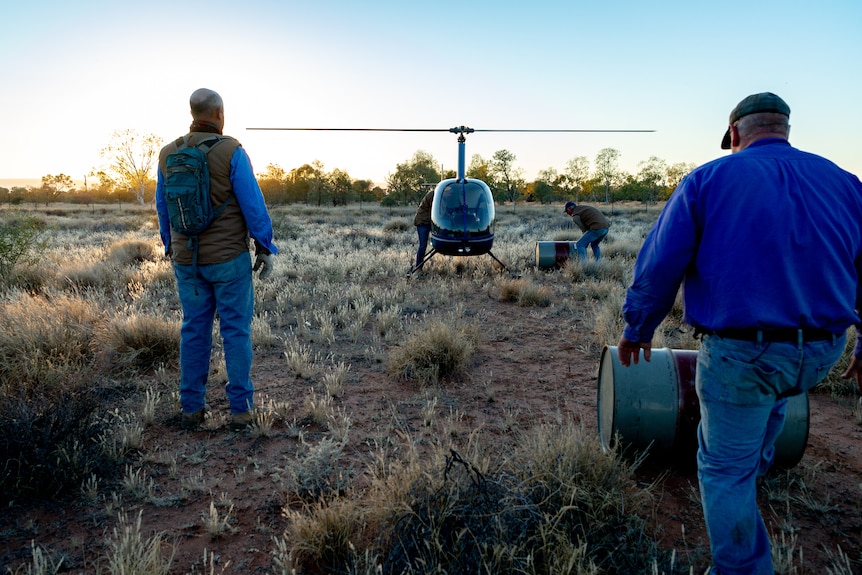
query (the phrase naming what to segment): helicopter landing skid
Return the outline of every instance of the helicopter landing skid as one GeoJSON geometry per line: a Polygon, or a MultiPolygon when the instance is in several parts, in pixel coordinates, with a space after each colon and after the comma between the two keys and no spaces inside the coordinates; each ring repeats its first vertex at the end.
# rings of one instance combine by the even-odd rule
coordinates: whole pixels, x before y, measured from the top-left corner
{"type": "Polygon", "coordinates": [[[412,267],[407,274],[407,276],[411,276],[415,272],[422,268],[426,262],[428,262],[433,256],[437,254],[437,250],[432,247],[432,248],[426,255],[422,261],[418,264],[412,267]]]}
{"type": "MultiPolygon", "coordinates": [[[[432,248],[421,262],[417,265],[413,266],[407,274],[407,276],[412,276],[413,272],[414,273],[423,267],[432,257],[438,253],[436,249],[432,248]]],[[[504,269],[508,272],[514,277],[518,277],[500,260],[490,251],[485,252],[490,256],[504,269]]]]}

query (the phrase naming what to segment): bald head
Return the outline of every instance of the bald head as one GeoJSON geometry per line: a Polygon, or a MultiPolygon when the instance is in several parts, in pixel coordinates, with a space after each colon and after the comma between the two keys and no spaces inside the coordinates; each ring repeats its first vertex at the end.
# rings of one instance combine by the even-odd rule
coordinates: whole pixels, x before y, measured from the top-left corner
{"type": "Polygon", "coordinates": [[[223,108],[223,102],[219,94],[212,90],[204,88],[201,88],[192,93],[190,100],[190,106],[192,115],[196,119],[214,114],[218,110],[223,108]]]}

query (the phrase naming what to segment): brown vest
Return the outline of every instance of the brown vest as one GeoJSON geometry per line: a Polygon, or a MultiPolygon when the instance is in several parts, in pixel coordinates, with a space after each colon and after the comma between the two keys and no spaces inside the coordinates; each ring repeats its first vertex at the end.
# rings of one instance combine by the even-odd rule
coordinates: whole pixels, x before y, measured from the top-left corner
{"type": "MultiPolygon", "coordinates": [[[[221,214],[204,232],[199,235],[198,265],[221,263],[231,260],[244,251],[249,251],[249,239],[247,225],[235,195],[221,214]]],[[[230,163],[234,152],[241,144],[230,136],[221,136],[224,140],[209,151],[207,157],[210,175],[210,192],[214,208],[220,206],[233,192],[230,180],[230,163]]],[[[189,266],[192,262],[192,252],[188,247],[188,238],[171,228],[171,257],[173,262],[189,266]]],[[[167,156],[178,148],[174,140],[160,151],[159,166],[164,175],[167,156]]],[[[193,132],[186,135],[190,146],[216,134],[205,132],[193,132]]]]}

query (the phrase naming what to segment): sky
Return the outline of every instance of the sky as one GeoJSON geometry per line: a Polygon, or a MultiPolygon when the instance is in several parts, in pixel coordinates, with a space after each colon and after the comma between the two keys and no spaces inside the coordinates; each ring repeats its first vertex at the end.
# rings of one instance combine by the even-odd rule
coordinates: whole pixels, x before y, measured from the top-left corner
{"type": "Polygon", "coordinates": [[[190,121],[188,97],[201,86],[219,91],[225,103],[225,133],[236,137],[248,152],[257,174],[273,163],[287,170],[318,160],[326,170],[343,169],[352,177],[381,183],[419,150],[428,152],[446,169],[457,168],[457,137],[447,132],[300,132],[247,130],[254,127],[377,128],[442,129],[463,125],[479,130],[656,130],[650,133],[473,133],[466,140],[467,164],[475,153],[489,160],[497,150],[509,150],[528,182],[547,167],[563,172],[569,159],[585,155],[593,168],[596,154],[606,147],[620,151],[619,168],[634,175],[652,155],[669,163],[703,163],[727,153],[719,148],[731,108],[748,94],[772,90],[791,106],[791,144],[826,157],[858,175],[862,172],[862,3],[857,0],[727,0],[722,2],[617,0],[509,1],[318,0],[100,1],[0,0],[0,181],[65,174],[77,181],[105,163],[100,154],[118,130],[129,129],[170,141],[187,132],[190,121]]]}

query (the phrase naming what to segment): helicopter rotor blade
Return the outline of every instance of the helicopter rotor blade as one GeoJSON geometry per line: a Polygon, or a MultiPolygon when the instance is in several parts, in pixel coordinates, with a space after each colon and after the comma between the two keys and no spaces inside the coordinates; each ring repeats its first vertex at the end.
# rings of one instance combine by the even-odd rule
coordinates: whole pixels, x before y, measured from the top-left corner
{"type": "Polygon", "coordinates": [[[657,130],[637,129],[498,129],[475,129],[474,132],[490,132],[531,133],[552,133],[556,132],[563,133],[639,133],[654,132],[657,130]]]}
{"type": "Polygon", "coordinates": [[[246,130],[260,130],[283,131],[376,131],[395,132],[399,131],[404,132],[449,132],[449,129],[426,129],[418,128],[414,129],[406,128],[286,128],[264,127],[250,127],[246,130]]]}
{"type": "Polygon", "coordinates": [[[285,128],[273,127],[250,127],[245,129],[250,130],[279,131],[370,131],[393,132],[440,132],[463,133],[483,132],[536,133],[648,133],[653,132],[657,130],[637,129],[474,129],[464,126],[458,126],[453,128],[443,129],[417,128],[301,128],[289,127],[285,128]]]}

